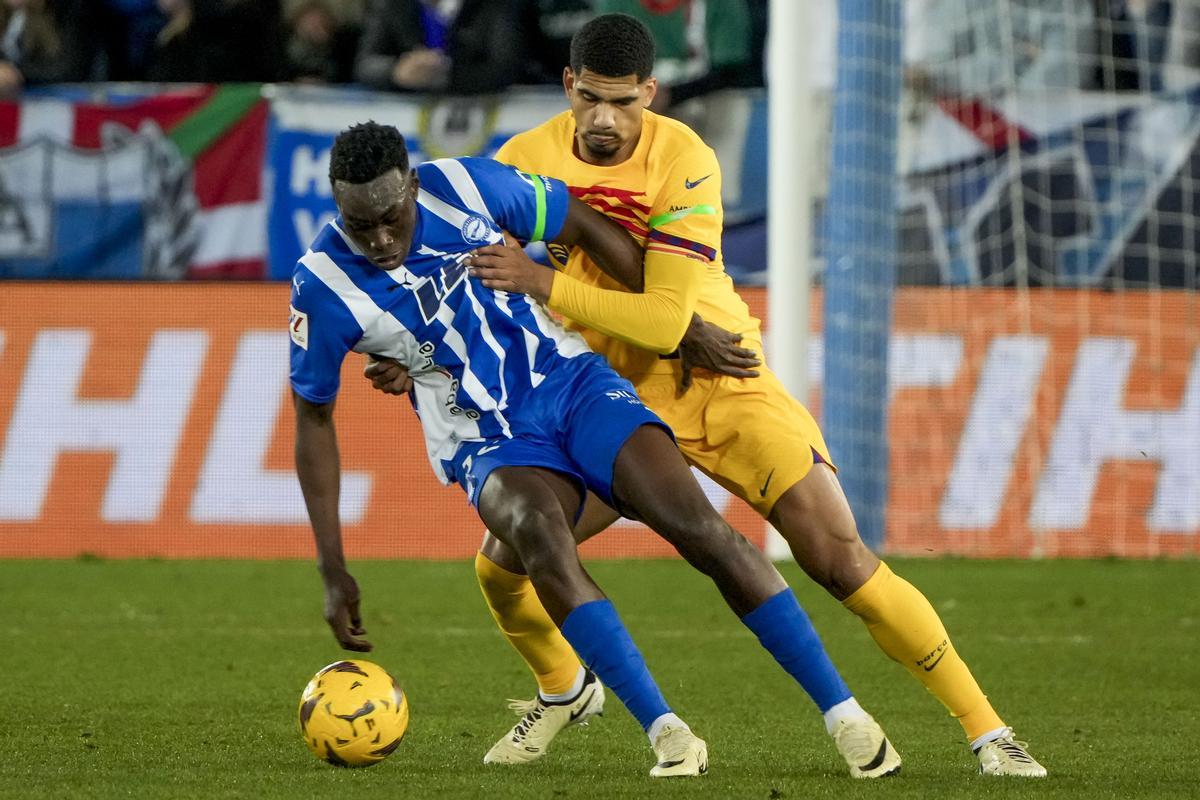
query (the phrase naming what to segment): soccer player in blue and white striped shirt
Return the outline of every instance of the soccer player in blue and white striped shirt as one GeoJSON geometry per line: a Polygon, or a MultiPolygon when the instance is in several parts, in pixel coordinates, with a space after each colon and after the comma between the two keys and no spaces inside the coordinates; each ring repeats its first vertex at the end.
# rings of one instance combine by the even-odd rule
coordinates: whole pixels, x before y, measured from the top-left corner
{"type": "Polygon", "coordinates": [[[442,482],[462,485],[489,531],[518,554],[546,610],[589,669],[583,713],[598,713],[604,700],[601,680],[614,691],[647,732],[657,757],[653,776],[699,775],[707,770],[707,746],[671,711],[615,610],[579,562],[571,529],[589,490],[625,515],[643,520],[714,581],[733,610],[814,700],[857,705],[787,584],[760,551],[731,529],[707,501],[661,420],[642,404],[630,384],[526,296],[505,293],[468,274],[473,253],[503,251],[505,230],[522,242],[546,240],[583,248],[596,263],[628,285],[642,270],[642,252],[620,228],[570,195],[564,183],[483,159],[446,159],[409,168],[404,138],[394,128],[365,122],[339,134],[331,154],[330,177],[340,216],[324,228],[295,268],[291,304],[291,378],[297,414],[295,462],[314,532],[326,594],[326,618],[343,648],[369,651],[360,620],[358,587],[345,565],[338,517],[339,465],[332,411],[342,362],[349,351],[387,356],[407,366],[413,382],[412,401],[421,422],[432,467],[442,482]]]}

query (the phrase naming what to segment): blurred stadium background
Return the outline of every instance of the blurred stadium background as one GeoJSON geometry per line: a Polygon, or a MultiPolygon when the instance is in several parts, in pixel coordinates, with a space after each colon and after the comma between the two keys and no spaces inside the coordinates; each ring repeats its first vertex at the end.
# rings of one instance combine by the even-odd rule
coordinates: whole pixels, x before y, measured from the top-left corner
{"type": "MultiPolygon", "coordinates": [[[[764,0],[511,0],[504,2],[157,0],[9,2],[0,16],[0,389],[0,557],[309,557],[312,539],[291,464],[291,410],[287,401],[286,302],[291,265],[333,209],[325,175],[332,136],[350,122],[371,118],[400,127],[418,158],[492,154],[507,137],[565,108],[558,82],[571,32],[597,11],[629,11],[647,20],[659,41],[665,112],[691,123],[717,151],[725,175],[725,264],[772,334],[769,357],[820,413],[868,541],[891,555],[1151,557],[1200,553],[1200,306],[1197,302],[1200,190],[1200,4],[1192,0],[819,0],[771,5],[764,0]]],[[[414,417],[404,404],[371,394],[348,363],[339,407],[347,546],[351,557],[456,558],[473,554],[481,529],[458,490],[439,487],[429,472],[414,417]]],[[[632,522],[588,544],[593,557],[667,555],[667,548],[632,522]]],[[[712,499],[746,535],[781,553],[761,519],[706,480],[712,499]]]]}

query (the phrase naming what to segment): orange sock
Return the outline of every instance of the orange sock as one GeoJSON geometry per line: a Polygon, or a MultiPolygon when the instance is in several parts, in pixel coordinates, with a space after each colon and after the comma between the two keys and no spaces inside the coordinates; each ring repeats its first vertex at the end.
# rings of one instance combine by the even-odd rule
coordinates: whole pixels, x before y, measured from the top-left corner
{"type": "Polygon", "coordinates": [[[562,694],[572,689],[582,663],[543,607],[528,577],[507,571],[493,562],[481,553],[477,553],[475,561],[476,574],[484,597],[496,622],[509,642],[519,653],[535,676],[540,690],[547,695],[562,694]]]}
{"type": "Polygon", "coordinates": [[[875,573],[856,591],[843,601],[843,605],[862,619],[875,641],[887,655],[904,666],[944,704],[952,716],[958,719],[969,742],[1004,725],[955,649],[940,618],[923,594],[881,562],[875,573]]]}

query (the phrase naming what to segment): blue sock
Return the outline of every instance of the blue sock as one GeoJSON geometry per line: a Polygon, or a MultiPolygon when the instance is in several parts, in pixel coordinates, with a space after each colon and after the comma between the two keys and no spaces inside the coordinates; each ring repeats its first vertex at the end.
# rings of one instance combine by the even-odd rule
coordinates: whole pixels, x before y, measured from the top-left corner
{"type": "Polygon", "coordinates": [[[802,687],[823,713],[836,704],[853,696],[830,659],[808,617],[790,588],[777,593],[742,618],[742,622],[757,636],[761,644],[802,687]]]}
{"type": "Polygon", "coordinates": [[[647,667],[642,656],[608,599],[586,602],[572,610],[561,625],[563,635],[582,659],[617,696],[646,731],[658,717],[671,711],[647,667]]]}

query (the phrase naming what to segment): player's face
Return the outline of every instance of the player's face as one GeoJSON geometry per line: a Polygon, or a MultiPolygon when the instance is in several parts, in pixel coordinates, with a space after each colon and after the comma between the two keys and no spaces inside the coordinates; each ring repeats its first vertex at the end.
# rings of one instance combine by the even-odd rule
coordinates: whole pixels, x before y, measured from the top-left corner
{"type": "Polygon", "coordinates": [[[564,86],[575,119],[577,147],[580,157],[590,163],[601,165],[615,165],[628,159],[636,147],[641,131],[643,111],[654,98],[657,87],[656,79],[652,77],[640,82],[634,74],[614,78],[597,74],[584,67],[577,76],[569,67],[564,70],[564,86]]]}
{"type": "Polygon", "coordinates": [[[385,270],[394,269],[402,264],[411,247],[416,221],[416,199],[419,182],[414,169],[405,175],[398,169],[393,169],[368,183],[356,184],[336,180],[333,185],[333,196],[343,220],[346,233],[364,254],[377,266],[385,270]]]}

